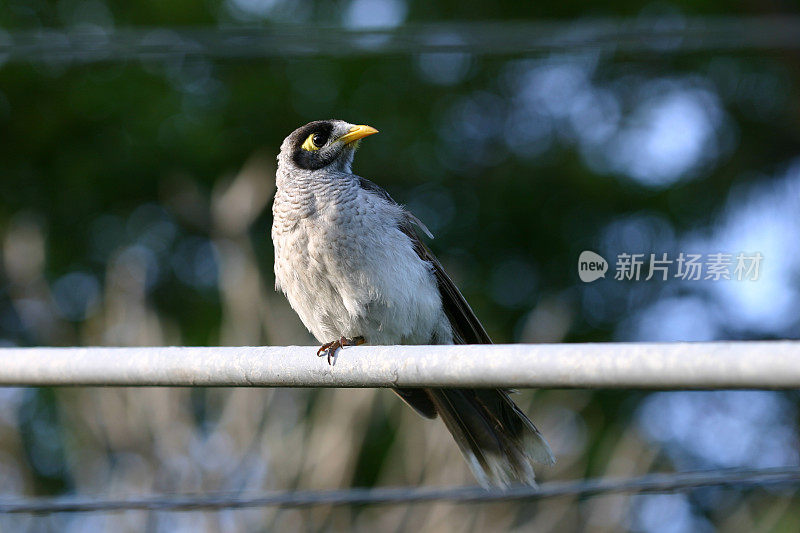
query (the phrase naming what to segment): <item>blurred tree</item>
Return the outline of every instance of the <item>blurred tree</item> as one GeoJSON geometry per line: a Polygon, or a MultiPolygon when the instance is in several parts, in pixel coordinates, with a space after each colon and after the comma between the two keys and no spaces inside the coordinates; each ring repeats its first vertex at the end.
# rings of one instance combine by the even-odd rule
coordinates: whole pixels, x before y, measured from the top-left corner
{"type": "MultiPolygon", "coordinates": [[[[300,343],[309,339],[281,297],[274,295],[268,205],[273,158],[284,136],[305,121],[335,117],[376,126],[382,133],[362,144],[354,170],[384,186],[434,230],[433,247],[497,342],[796,338],[800,305],[797,207],[800,201],[798,57],[794,50],[681,51],[679,43],[643,44],[640,51],[585,47],[554,53],[472,54],[468,52],[214,59],[199,56],[73,64],[47,60],[6,63],[0,47],[0,231],[3,235],[0,337],[6,345],[300,343]],[[645,253],[645,278],[651,253],[761,252],[765,259],[760,281],[614,281],[615,258],[621,253],[645,253]],[[606,279],[584,285],[576,275],[577,256],[590,248],[611,263],[606,279]]],[[[447,440],[403,411],[376,401],[371,409],[357,403],[382,397],[376,392],[161,391],[148,400],[130,391],[85,392],[82,398],[64,399],[60,390],[1,396],[15,414],[4,420],[0,470],[9,468],[12,494],[102,490],[112,482],[125,489],[283,488],[313,481],[322,461],[290,459],[298,448],[310,457],[344,455],[321,479],[332,484],[468,480],[432,463],[461,465],[447,440]],[[208,460],[212,466],[201,472],[174,465],[208,460]],[[176,476],[157,475],[159,463],[176,476]],[[327,418],[349,419],[347,429],[327,418]],[[402,461],[411,449],[419,463],[402,461]],[[143,482],[136,471],[153,474],[143,482]]],[[[646,395],[641,392],[537,393],[536,417],[563,459],[551,477],[627,474],[654,468],[797,464],[797,395],[646,395]],[[711,419],[701,436],[681,425],[699,407],[711,419]]],[[[537,4],[384,0],[334,2],[248,0],[161,2],[8,0],[0,10],[0,46],[13,31],[61,28],[110,31],[128,27],[285,27],[293,23],[395,28],[426,22],[564,20],[593,16],[623,16],[678,25],[696,15],[729,13],[729,2],[653,4],[643,9],[631,2],[537,4]]],[[[682,516],[687,530],[732,526],[775,531],[800,519],[790,495],[766,498],[711,492],[672,501],[625,499],[616,518],[587,503],[585,518],[565,518],[553,506],[550,529],[631,527],[647,531],[665,508],[682,516]],[[728,517],[721,511],[746,502],[728,517]]],[[[310,519],[328,527],[381,517],[343,513],[310,519]]],[[[740,15],[779,8],[752,4],[737,8],[740,15]]],[[[302,521],[290,514],[272,518],[299,528],[302,521]]],[[[396,523],[410,529],[417,521],[398,515],[396,523]]],[[[537,521],[515,506],[521,524],[537,521]]]]}

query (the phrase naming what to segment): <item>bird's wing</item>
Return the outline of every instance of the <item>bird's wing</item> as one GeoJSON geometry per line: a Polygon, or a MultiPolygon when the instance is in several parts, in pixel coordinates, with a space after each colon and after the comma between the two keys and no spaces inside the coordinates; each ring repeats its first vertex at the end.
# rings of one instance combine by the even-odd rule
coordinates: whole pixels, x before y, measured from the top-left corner
{"type": "MultiPolygon", "coordinates": [[[[394,390],[405,402],[426,418],[435,418],[439,413],[463,452],[470,459],[470,464],[478,479],[487,484],[506,485],[510,479],[517,479],[529,484],[534,484],[534,473],[531,460],[552,465],[555,461],[549,446],[535,426],[502,389],[424,389],[402,388],[394,390]]],[[[458,289],[446,273],[437,259],[419,237],[414,229],[416,218],[408,214],[399,224],[399,229],[409,237],[419,257],[430,264],[436,279],[444,309],[452,328],[455,344],[491,344],[491,339],[458,289]]],[[[361,187],[392,203],[396,204],[386,191],[368,180],[361,178],[361,187]]]]}
{"type": "MultiPolygon", "coordinates": [[[[478,479],[485,485],[507,486],[511,478],[527,484],[536,484],[532,461],[550,465],[556,462],[551,449],[537,428],[510,398],[507,390],[497,389],[434,388],[421,390],[429,395],[426,399],[418,391],[413,400],[406,396],[411,388],[398,393],[405,401],[423,415],[432,418],[427,411],[440,415],[465,456],[478,479]]],[[[425,245],[408,222],[399,228],[410,237],[419,257],[432,265],[445,312],[450,322],[455,344],[491,344],[491,339],[458,289],[446,273],[436,258],[425,245]]]]}
{"type": "Polygon", "coordinates": [[[459,344],[491,344],[492,341],[473,311],[459,290],[447,274],[438,260],[418,236],[409,222],[399,228],[411,239],[415,250],[420,258],[432,265],[432,269],[436,279],[444,310],[452,328],[454,343],[459,344]]]}
{"type": "MultiPolygon", "coordinates": [[[[427,235],[431,234],[420,221],[410,213],[406,212],[406,219],[400,221],[399,229],[410,238],[417,254],[422,260],[428,262],[431,266],[436,279],[444,310],[452,328],[455,344],[492,344],[491,339],[459,290],[447,274],[438,260],[422,241],[414,229],[414,225],[419,226],[427,235]]],[[[388,202],[398,205],[384,189],[369,180],[359,177],[361,187],[366,190],[379,196],[388,202]]]]}

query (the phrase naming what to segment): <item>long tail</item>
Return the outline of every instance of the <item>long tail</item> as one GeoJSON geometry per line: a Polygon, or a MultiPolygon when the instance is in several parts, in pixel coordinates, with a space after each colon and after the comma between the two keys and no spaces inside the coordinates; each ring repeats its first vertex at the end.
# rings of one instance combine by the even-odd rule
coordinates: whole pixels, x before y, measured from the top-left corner
{"type": "Polygon", "coordinates": [[[538,430],[528,418],[514,403],[505,391],[496,389],[425,389],[437,412],[442,418],[480,483],[485,486],[506,486],[515,482],[535,485],[534,462],[550,465],[554,463],[555,459],[549,446],[538,430]]]}

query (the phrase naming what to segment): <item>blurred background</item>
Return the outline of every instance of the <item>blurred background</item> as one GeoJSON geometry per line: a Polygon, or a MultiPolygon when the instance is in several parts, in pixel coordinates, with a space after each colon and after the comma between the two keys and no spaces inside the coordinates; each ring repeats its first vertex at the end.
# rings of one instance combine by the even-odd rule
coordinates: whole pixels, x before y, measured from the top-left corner
{"type": "MultiPolygon", "coordinates": [[[[7,346],[315,344],[282,297],[273,290],[270,206],[278,145],[289,132],[308,121],[333,117],[374,126],[382,132],[363,143],[353,169],[380,184],[425,222],[437,238],[429,242],[497,342],[676,341],[797,338],[800,315],[800,56],[790,2],[561,3],[557,6],[408,0],[219,0],[191,1],[4,0],[0,15],[0,342],[7,346]],[[618,253],[762,253],[759,281],[613,280],[618,253]],[[714,47],[694,46],[679,34],[705,20],[710,28],[767,13],[787,32],[742,32],[714,47]],[[589,284],[579,281],[576,261],[582,250],[595,250],[610,262],[609,276],[589,284]],[[570,37],[611,27],[632,29],[639,38],[578,45],[570,37]],[[222,52],[195,46],[221,29],[245,31],[222,52]],[[249,46],[248,38],[284,30],[268,51],[249,46]],[[428,43],[390,37],[427,23],[428,43]],[[541,30],[542,46],[523,49],[512,38],[541,30]],[[483,45],[457,46],[473,35],[489,35],[483,45]],[[652,38],[666,27],[678,36],[652,38]]],[[[111,497],[164,493],[340,488],[360,486],[471,484],[475,482],[443,424],[425,421],[384,390],[0,388],[0,497],[84,494],[111,497]]],[[[560,461],[539,473],[540,480],[631,476],[653,471],[798,465],[798,393],[759,391],[685,392],[523,390],[515,397],[547,437],[560,461]]],[[[706,489],[686,494],[562,498],[534,504],[429,505],[296,510],[0,516],[0,529],[12,531],[177,531],[330,530],[441,531],[797,531],[800,511],[795,491],[706,489]]]]}

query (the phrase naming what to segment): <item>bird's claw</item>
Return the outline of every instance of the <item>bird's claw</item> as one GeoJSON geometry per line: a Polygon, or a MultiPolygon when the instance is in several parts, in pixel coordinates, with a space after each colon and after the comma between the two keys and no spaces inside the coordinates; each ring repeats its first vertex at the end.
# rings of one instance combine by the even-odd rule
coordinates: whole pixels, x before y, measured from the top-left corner
{"type": "Polygon", "coordinates": [[[342,346],[341,340],[342,339],[330,342],[324,344],[318,349],[317,354],[318,357],[327,356],[328,365],[332,365],[332,358],[338,348],[342,346]]]}
{"type": "Polygon", "coordinates": [[[343,336],[340,339],[323,344],[318,350],[317,355],[318,357],[327,356],[327,361],[329,365],[333,365],[334,355],[339,348],[343,348],[347,346],[356,346],[365,343],[365,338],[359,336],[349,339],[343,336]]]}

